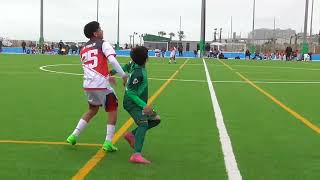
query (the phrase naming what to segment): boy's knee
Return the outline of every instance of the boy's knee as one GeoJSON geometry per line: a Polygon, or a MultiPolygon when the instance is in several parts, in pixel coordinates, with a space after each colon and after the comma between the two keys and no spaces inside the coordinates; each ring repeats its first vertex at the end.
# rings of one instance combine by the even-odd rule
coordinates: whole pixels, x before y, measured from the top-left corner
{"type": "Polygon", "coordinates": [[[161,121],[159,118],[158,120],[154,120],[154,121],[157,127],[160,123],[161,121]]]}
{"type": "Polygon", "coordinates": [[[140,127],[148,127],[148,121],[146,120],[139,120],[138,122],[137,120],[137,125],[140,127]]]}
{"type": "Polygon", "coordinates": [[[89,113],[95,115],[97,114],[99,110],[99,106],[91,105],[89,107],[89,113]]]}

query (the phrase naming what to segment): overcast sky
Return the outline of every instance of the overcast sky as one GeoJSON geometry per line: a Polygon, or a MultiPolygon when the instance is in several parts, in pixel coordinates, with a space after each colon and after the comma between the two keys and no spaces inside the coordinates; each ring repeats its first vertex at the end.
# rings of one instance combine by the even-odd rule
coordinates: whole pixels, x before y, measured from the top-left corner
{"type": "MultiPolygon", "coordinates": [[[[201,0],[121,0],[120,25],[120,42],[124,43],[129,41],[129,35],[134,32],[155,34],[162,30],[168,33],[171,32],[177,33],[179,29],[179,16],[182,16],[182,28],[185,32],[187,40],[199,40],[200,36],[200,16],[201,0]]],[[[44,0],[44,31],[45,40],[84,41],[86,40],[83,34],[83,26],[88,22],[96,19],[96,0],[44,0]]],[[[7,37],[13,39],[18,39],[39,40],[40,0],[1,0],[0,5],[0,37],[7,37]]],[[[227,37],[230,31],[230,21],[232,15],[233,17],[233,31],[239,33],[246,37],[252,28],[252,16],[253,0],[207,0],[207,9],[206,40],[213,40],[213,28],[223,28],[223,37],[227,37]]],[[[291,28],[299,32],[303,29],[305,0],[256,0],[256,28],[273,28],[273,18],[276,17],[276,28],[291,28]]],[[[117,0],[100,0],[100,15],[99,19],[102,27],[105,33],[105,39],[112,43],[116,42],[117,22],[117,0]]],[[[320,26],[320,0],[315,0],[314,21],[313,32],[319,32],[320,26]]],[[[312,1],[310,0],[310,10],[312,1]]],[[[309,14],[309,23],[310,21],[310,12],[309,14]]]]}

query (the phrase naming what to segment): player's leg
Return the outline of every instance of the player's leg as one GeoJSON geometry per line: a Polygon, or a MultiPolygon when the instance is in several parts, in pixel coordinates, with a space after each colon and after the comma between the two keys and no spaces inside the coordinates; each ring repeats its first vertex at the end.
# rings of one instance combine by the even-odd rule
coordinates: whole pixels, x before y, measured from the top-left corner
{"type": "Polygon", "coordinates": [[[71,144],[71,145],[75,145],[77,140],[77,138],[91,120],[97,113],[99,109],[99,106],[89,104],[89,108],[87,112],[83,114],[72,134],[67,138],[67,142],[71,144]]]}
{"type": "Polygon", "coordinates": [[[106,128],[106,136],[105,141],[103,145],[103,149],[106,151],[113,152],[118,150],[118,148],[113,145],[112,140],[115,133],[115,128],[117,120],[117,116],[118,102],[117,98],[114,92],[113,92],[107,95],[106,94],[105,107],[106,112],[108,112],[108,120],[106,128]]]}
{"type": "Polygon", "coordinates": [[[134,163],[143,164],[147,164],[151,163],[151,162],[145,159],[141,154],[143,146],[146,133],[148,129],[148,121],[146,120],[140,120],[136,122],[138,126],[138,127],[135,134],[135,138],[134,153],[130,158],[130,162],[134,163]]]}
{"type": "MultiPolygon", "coordinates": [[[[138,125],[137,129],[135,130],[134,141],[134,153],[130,158],[130,162],[134,163],[143,164],[148,164],[151,162],[147,160],[141,155],[141,154],[144,142],[144,140],[146,133],[148,129],[148,120],[147,116],[142,114],[142,109],[137,107],[129,110],[126,109],[132,117],[137,125],[138,125]]],[[[130,143],[133,143],[131,142],[127,141],[130,143]]]]}
{"type": "MultiPolygon", "coordinates": [[[[148,116],[148,130],[157,126],[160,124],[160,116],[155,112],[152,116],[148,116]]],[[[124,137],[128,142],[130,146],[134,149],[135,145],[135,135],[138,129],[138,127],[136,128],[130,132],[127,132],[124,136],[124,137]]],[[[133,111],[133,113],[131,113],[132,118],[133,117],[136,116],[133,111]]],[[[138,111],[137,113],[139,113],[138,111]]]]}
{"type": "Polygon", "coordinates": [[[89,106],[88,111],[83,114],[72,134],[67,138],[67,142],[73,145],[75,145],[77,140],[77,138],[91,120],[97,113],[99,111],[99,107],[101,104],[101,102],[96,91],[86,91],[85,93],[87,97],[89,106]]]}

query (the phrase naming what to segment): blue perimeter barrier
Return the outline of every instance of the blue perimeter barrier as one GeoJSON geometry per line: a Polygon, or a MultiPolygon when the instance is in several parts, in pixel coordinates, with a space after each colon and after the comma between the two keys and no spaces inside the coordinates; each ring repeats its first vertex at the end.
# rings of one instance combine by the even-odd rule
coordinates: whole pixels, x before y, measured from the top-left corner
{"type": "MultiPolygon", "coordinates": [[[[228,58],[233,59],[236,57],[240,57],[240,59],[245,59],[245,54],[241,52],[223,52],[225,57],[228,58]]],[[[15,48],[3,47],[2,53],[15,54],[22,54],[22,48],[16,47],[15,48]]],[[[130,50],[120,50],[115,52],[118,54],[116,55],[121,56],[130,56],[130,50]]],[[[182,57],[187,58],[194,58],[195,56],[193,51],[184,51],[182,57]]],[[[320,61],[320,54],[316,54],[312,55],[312,60],[315,61],[320,61]]],[[[156,52],[154,51],[149,51],[149,56],[151,57],[155,57],[156,52]]],[[[169,57],[170,56],[170,52],[168,50],[165,54],[165,57],[169,57]]],[[[55,49],[54,52],[57,53],[59,49],[55,49]]],[[[25,49],[29,50],[28,49],[31,51],[30,47],[25,49]]],[[[70,53],[68,54],[71,54],[71,50],[70,53]]]]}

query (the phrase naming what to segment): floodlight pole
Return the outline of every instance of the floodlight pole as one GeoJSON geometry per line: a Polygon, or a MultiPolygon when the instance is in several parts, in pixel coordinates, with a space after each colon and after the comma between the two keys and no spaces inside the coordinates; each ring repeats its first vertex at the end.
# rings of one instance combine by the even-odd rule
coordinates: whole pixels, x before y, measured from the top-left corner
{"type": "Polygon", "coordinates": [[[119,36],[120,30],[120,0],[118,0],[118,20],[117,35],[117,42],[116,49],[119,50],[120,48],[119,42],[119,38],[120,34],[119,36]]]}
{"type": "Polygon", "coordinates": [[[275,54],[276,49],[275,45],[276,47],[276,17],[274,17],[274,23],[273,36],[273,50],[275,54]]]}
{"type": "Polygon", "coordinates": [[[41,48],[41,52],[42,51],[44,42],[43,27],[43,0],[41,0],[40,3],[40,35],[39,44],[41,48]]]}
{"type": "Polygon", "coordinates": [[[301,53],[304,54],[308,53],[309,49],[307,41],[307,32],[308,28],[307,30],[308,20],[308,14],[309,0],[306,0],[305,11],[304,29],[303,40],[302,48],[301,49],[301,53]]]}
{"type": "Polygon", "coordinates": [[[312,43],[312,35],[313,31],[312,33],[313,23],[313,19],[314,5],[314,0],[312,0],[311,16],[310,27],[310,38],[312,43]]]}
{"type": "Polygon", "coordinates": [[[253,5],[253,18],[252,33],[252,42],[254,45],[255,37],[255,6],[256,2],[255,4],[256,0],[254,0],[253,5]]]}
{"type": "Polygon", "coordinates": [[[132,36],[133,40],[133,49],[135,46],[135,35],[139,35],[138,34],[137,32],[134,32],[132,36]]]}
{"type": "Polygon", "coordinates": [[[200,56],[202,57],[204,56],[205,42],[205,32],[206,16],[206,0],[202,0],[201,15],[201,31],[200,46],[200,56]]]}
{"type": "Polygon", "coordinates": [[[234,39],[233,38],[233,17],[231,15],[231,37],[232,43],[234,39]]]}
{"type": "Polygon", "coordinates": [[[309,0],[306,0],[305,11],[305,15],[304,26],[304,30],[303,41],[304,43],[308,42],[306,41],[307,33],[307,27],[308,23],[307,25],[308,21],[308,12],[309,0]]]}
{"type": "Polygon", "coordinates": [[[97,7],[96,14],[97,12],[96,17],[98,23],[99,21],[99,0],[97,0],[97,7]]]}

